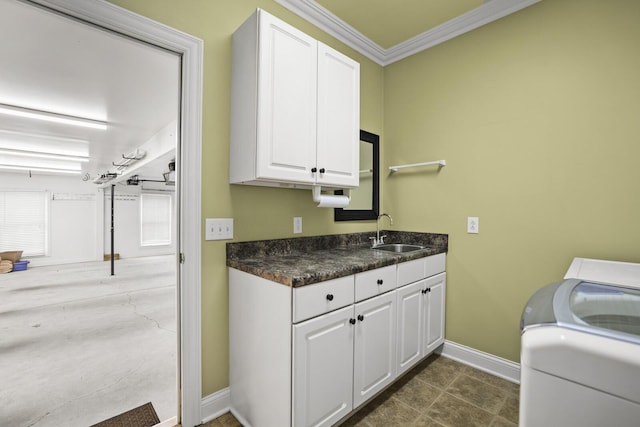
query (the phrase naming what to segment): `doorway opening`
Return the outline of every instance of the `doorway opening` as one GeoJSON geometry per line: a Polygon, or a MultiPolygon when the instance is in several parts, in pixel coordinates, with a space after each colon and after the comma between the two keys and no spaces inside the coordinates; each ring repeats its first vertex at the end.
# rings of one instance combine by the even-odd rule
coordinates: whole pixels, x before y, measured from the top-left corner
{"type": "MultiPolygon", "coordinates": [[[[2,8],[15,6],[44,12],[28,3],[37,3],[68,15],[64,16],[45,11],[57,19],[64,19],[67,25],[83,25],[108,35],[112,39],[121,38],[131,45],[140,44],[139,40],[153,44],[156,50],[168,49],[166,53],[172,54],[178,58],[177,72],[179,79],[185,75],[189,78],[176,82],[177,89],[174,94],[176,104],[180,112],[174,126],[176,142],[173,155],[177,166],[176,191],[173,202],[175,213],[173,217],[174,230],[172,255],[168,255],[169,261],[163,260],[164,254],[146,250],[145,255],[155,255],[151,257],[145,257],[144,261],[160,262],[173,268],[173,272],[166,272],[162,277],[173,277],[177,291],[177,298],[173,298],[174,310],[173,330],[177,338],[173,338],[174,358],[174,376],[172,389],[176,400],[174,416],[185,425],[194,425],[199,423],[200,386],[199,339],[199,294],[200,290],[199,229],[200,168],[199,163],[200,141],[200,128],[201,66],[202,46],[201,41],[182,34],[175,34],[171,30],[143,18],[110,5],[99,2],[82,2],[69,6],[63,0],[27,2],[11,1],[3,2],[2,8]],[[189,219],[198,219],[194,224],[183,224],[181,218],[188,215],[189,219]],[[100,29],[74,19],[70,19],[69,15],[104,28],[100,29]],[[189,167],[189,172],[185,174],[180,172],[183,164],[189,167]],[[115,31],[120,34],[105,32],[105,28],[115,31]],[[191,362],[189,369],[185,367],[187,360],[191,362]],[[176,365],[179,375],[175,377],[176,365]],[[178,260],[183,260],[183,264],[178,264],[178,260]],[[181,191],[186,187],[188,191],[181,191]]],[[[13,286],[17,286],[18,278],[26,279],[31,273],[53,269],[56,262],[76,266],[81,263],[88,273],[91,263],[101,264],[106,240],[102,229],[94,224],[104,223],[104,193],[99,189],[98,177],[104,173],[83,170],[82,177],[89,176],[85,181],[98,186],[94,192],[76,187],[65,191],[58,187],[48,191],[48,205],[60,211],[56,215],[64,212],[71,213],[63,227],[53,223],[52,211],[49,216],[46,251],[43,256],[30,258],[32,262],[27,271],[11,273],[2,278],[12,277],[13,286]],[[88,239],[90,248],[79,255],[78,248],[68,242],[53,242],[58,235],[69,236],[69,241],[73,241],[77,234],[74,226],[81,231],[81,237],[76,239],[86,247],[88,239]],[[93,228],[86,229],[88,218],[93,219],[93,228]],[[88,254],[97,258],[91,261],[82,258],[88,254]],[[81,215],[78,211],[89,206],[90,210],[81,215]],[[25,275],[16,277],[19,273],[25,275]]],[[[100,118],[100,113],[104,113],[104,120],[112,123],[122,131],[121,136],[127,132],[126,125],[111,118],[111,110],[92,109],[89,102],[78,107],[77,111],[68,110],[60,111],[55,108],[65,105],[61,98],[48,97],[46,92],[36,90],[38,85],[31,85],[31,92],[23,93],[23,99],[10,99],[13,92],[2,90],[4,98],[0,99],[0,103],[16,107],[55,113],[68,116],[85,117],[95,120],[100,118]],[[49,101],[48,105],[35,105],[44,99],[49,101]]],[[[155,319],[150,314],[159,306],[136,299],[141,293],[131,289],[131,285],[117,285],[101,283],[103,291],[108,287],[127,289],[127,300],[115,305],[128,306],[139,317],[156,324],[156,329],[166,331],[166,322],[155,319]]],[[[87,90],[90,73],[77,78],[68,78],[74,68],[64,61],[60,68],[48,67],[47,72],[60,78],[59,84],[63,86],[84,88],[87,95],[92,93],[87,90]]],[[[30,165],[22,171],[23,178],[28,175],[30,182],[45,189],[61,184],[63,178],[40,170],[36,171],[38,166],[30,165]]],[[[53,352],[68,338],[77,338],[78,333],[47,335],[43,322],[28,322],[24,327],[45,332],[45,336],[50,339],[50,351],[43,356],[46,366],[51,366],[53,352]]],[[[100,358],[97,353],[105,353],[97,350],[93,357],[76,353],[66,357],[67,367],[73,371],[79,371],[78,366],[86,365],[98,367],[100,358]]],[[[41,129],[35,129],[33,124],[16,123],[8,132],[13,134],[24,133],[30,138],[42,136],[46,133],[41,129]]],[[[108,155],[106,147],[115,148],[123,157],[128,157],[131,152],[123,143],[126,138],[115,138],[92,151],[97,154],[102,149],[108,155]]],[[[58,145],[72,144],[82,139],[74,135],[62,135],[58,124],[49,124],[54,141],[58,145]]],[[[94,309],[90,311],[91,315],[84,326],[99,323],[99,309],[95,307],[96,303],[93,294],[78,305],[94,309]]],[[[75,271],[75,273],[64,275],[72,278],[71,286],[67,286],[67,297],[74,286],[85,292],[90,288],[80,283],[83,279],[89,281],[85,274],[75,271]]],[[[24,294],[28,291],[36,291],[45,289],[43,280],[29,280],[27,285],[13,290],[13,294],[24,294]]],[[[41,66],[44,60],[68,53],[63,50],[59,52],[50,51],[43,55],[32,55],[41,66]]],[[[8,350],[29,347],[27,341],[8,343],[8,350]]],[[[119,361],[108,363],[106,377],[115,372],[114,364],[123,363],[126,357],[121,356],[119,361]]],[[[47,37],[54,38],[50,33],[43,37],[30,36],[38,48],[47,37]]],[[[21,190],[17,183],[19,173],[13,172],[13,184],[5,190],[21,190]]],[[[122,280],[126,277],[127,273],[136,271],[140,266],[132,265],[122,269],[122,280]]],[[[149,249],[149,242],[155,241],[147,234],[143,241],[148,245],[140,244],[139,251],[149,249]]],[[[59,310],[66,315],[70,315],[69,304],[59,302],[59,310]]],[[[5,313],[14,314],[22,312],[18,305],[6,308],[5,313]]],[[[30,147],[9,148],[20,153],[13,152],[14,156],[34,149],[30,147]]],[[[108,101],[117,98],[113,92],[102,91],[101,95],[108,101]]],[[[29,404],[33,406],[47,401],[31,395],[29,404]]],[[[87,340],[101,341],[87,329],[83,331],[87,340]]],[[[52,306],[56,304],[56,297],[50,294],[41,298],[50,298],[47,305],[52,306]]],[[[43,376],[34,380],[35,383],[56,382],[43,376]]],[[[125,198],[134,193],[127,185],[122,191],[125,198]]],[[[97,391],[90,386],[83,390],[84,397],[97,391]]],[[[116,63],[130,66],[135,62],[128,59],[124,59],[116,63]]],[[[76,47],[77,43],[61,44],[68,51],[76,47]]],[[[148,354],[163,352],[160,348],[148,348],[148,354]]],[[[47,398],[61,397],[62,390],[57,390],[47,398]]],[[[12,28],[11,41],[21,38],[15,35],[16,28],[12,28]]],[[[14,76],[7,72],[8,80],[0,81],[0,85],[4,85],[14,76]]],[[[37,28],[46,32],[52,29],[45,25],[37,28]]],[[[160,272],[158,265],[150,269],[155,272],[160,272]]],[[[132,96],[129,104],[134,104],[137,98],[132,96]]],[[[118,164],[118,159],[111,159],[114,167],[118,164]]],[[[136,220],[142,229],[141,218],[137,217],[136,220]]],[[[8,176],[12,172],[2,171],[3,176],[8,176]]],[[[146,142],[154,138],[152,137],[138,140],[146,142]]],[[[147,190],[151,194],[158,194],[157,190],[147,190]]],[[[39,425],[46,425],[42,421],[45,417],[37,421],[39,425]]],[[[85,37],[78,37],[76,41],[84,41],[85,37]]],[[[96,58],[90,55],[88,63],[96,58]]],[[[149,197],[147,205],[152,202],[153,197],[149,197]]],[[[57,276],[50,271],[48,277],[57,276]]],[[[51,323],[59,326],[63,321],[51,323]]],[[[6,405],[1,418],[5,418],[6,405]]],[[[135,153],[139,152],[140,146],[136,146],[135,153]]],[[[119,261],[125,261],[130,258],[124,257],[119,261]]],[[[119,335],[113,330],[110,335],[119,335]]],[[[13,399],[2,399],[8,403],[13,399]]],[[[18,20],[21,25],[25,25],[24,21],[18,20]]],[[[141,178],[142,168],[137,175],[141,178]]],[[[141,275],[135,272],[136,278],[141,275]]],[[[47,169],[41,165],[40,169],[47,169]]]]}

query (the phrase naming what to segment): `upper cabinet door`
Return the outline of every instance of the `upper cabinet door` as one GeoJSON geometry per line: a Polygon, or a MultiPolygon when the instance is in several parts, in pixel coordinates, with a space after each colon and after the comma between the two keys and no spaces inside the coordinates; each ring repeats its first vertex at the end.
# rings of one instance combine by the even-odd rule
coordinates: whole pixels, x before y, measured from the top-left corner
{"type": "Polygon", "coordinates": [[[257,126],[258,137],[261,141],[257,148],[257,178],[305,182],[312,182],[314,178],[311,170],[315,165],[317,101],[317,41],[297,29],[266,13],[261,13],[259,25],[259,54],[257,126]]]}
{"type": "Polygon", "coordinates": [[[359,135],[360,95],[360,68],[358,63],[353,60],[318,41],[318,87],[317,168],[319,172],[317,178],[317,184],[350,187],[356,187],[359,183],[359,135]]]}

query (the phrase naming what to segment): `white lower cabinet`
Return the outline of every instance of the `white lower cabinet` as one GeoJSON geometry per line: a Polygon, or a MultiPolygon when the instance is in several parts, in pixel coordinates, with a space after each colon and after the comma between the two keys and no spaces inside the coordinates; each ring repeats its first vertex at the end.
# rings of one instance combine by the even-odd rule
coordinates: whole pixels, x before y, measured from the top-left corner
{"type": "Polygon", "coordinates": [[[355,304],[356,323],[354,345],[354,361],[353,402],[355,408],[385,388],[396,378],[396,299],[395,292],[386,292],[388,293],[355,304]]]}
{"type": "Polygon", "coordinates": [[[421,360],[423,352],[422,344],[423,328],[422,324],[423,298],[423,292],[424,287],[423,280],[401,288],[396,291],[397,295],[398,312],[397,345],[397,371],[399,375],[405,372],[421,360]]]}
{"type": "Polygon", "coordinates": [[[391,383],[396,377],[395,357],[396,301],[394,292],[388,293],[306,321],[293,326],[293,417],[295,426],[330,426],[391,383]]]}
{"type": "Polygon", "coordinates": [[[349,413],[353,407],[352,385],[353,369],[354,306],[349,306],[293,326],[293,425],[298,426],[330,426],[349,413]]]}
{"type": "Polygon", "coordinates": [[[398,312],[397,347],[397,370],[399,375],[407,371],[444,342],[445,291],[446,273],[442,273],[397,289],[398,312]]]}
{"type": "Polygon", "coordinates": [[[445,289],[445,253],[294,289],[230,268],[230,386],[231,410],[243,425],[249,427],[276,426],[311,427],[332,426],[381,391],[430,353],[444,341],[445,289]]]}
{"type": "Polygon", "coordinates": [[[446,283],[446,273],[441,273],[424,280],[425,291],[423,299],[422,322],[423,329],[422,350],[423,355],[429,354],[444,342],[445,297],[446,283]]]}

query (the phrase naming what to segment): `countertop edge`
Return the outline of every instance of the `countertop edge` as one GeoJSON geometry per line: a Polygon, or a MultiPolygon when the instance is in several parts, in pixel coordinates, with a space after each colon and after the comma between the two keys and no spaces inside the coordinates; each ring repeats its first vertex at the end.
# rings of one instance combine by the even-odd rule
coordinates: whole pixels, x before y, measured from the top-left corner
{"type": "MultiPolygon", "coordinates": [[[[439,234],[438,236],[446,236],[443,244],[407,253],[390,253],[378,251],[373,251],[370,247],[360,246],[345,248],[334,248],[302,250],[296,250],[272,255],[263,253],[257,253],[244,257],[227,257],[227,266],[283,285],[295,288],[351,275],[387,266],[448,252],[448,236],[439,234]],[[289,269],[285,267],[292,265],[297,267],[289,269]],[[278,265],[285,266],[284,268],[278,268],[278,265]]],[[[246,244],[251,242],[240,243],[246,244]]]]}

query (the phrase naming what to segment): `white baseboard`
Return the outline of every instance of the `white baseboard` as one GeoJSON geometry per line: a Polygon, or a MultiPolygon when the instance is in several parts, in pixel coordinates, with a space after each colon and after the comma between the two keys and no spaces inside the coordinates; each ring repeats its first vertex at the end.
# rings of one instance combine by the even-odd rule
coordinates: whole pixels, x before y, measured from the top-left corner
{"type": "Polygon", "coordinates": [[[513,362],[509,360],[462,345],[445,339],[443,347],[438,351],[441,355],[486,372],[514,383],[520,384],[520,364],[513,362]]]}
{"type": "Polygon", "coordinates": [[[230,393],[229,386],[205,397],[201,401],[201,411],[202,423],[206,423],[228,412],[230,407],[230,393]]]}
{"type": "MultiPolygon", "coordinates": [[[[486,372],[509,381],[520,384],[520,365],[517,363],[450,341],[446,340],[441,349],[437,351],[443,356],[486,372]]],[[[201,401],[201,414],[203,423],[208,422],[230,411],[230,389],[227,387],[203,398],[201,401]]]]}

